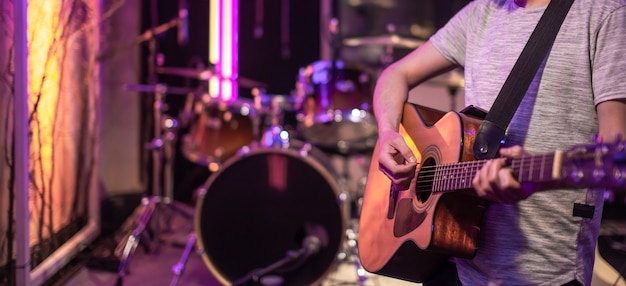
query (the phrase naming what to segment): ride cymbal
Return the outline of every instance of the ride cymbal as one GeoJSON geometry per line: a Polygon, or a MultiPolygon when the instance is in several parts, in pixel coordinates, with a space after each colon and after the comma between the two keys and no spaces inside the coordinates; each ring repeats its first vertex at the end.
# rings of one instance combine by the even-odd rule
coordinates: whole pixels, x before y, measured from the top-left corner
{"type": "Polygon", "coordinates": [[[400,48],[413,49],[418,47],[425,42],[417,39],[402,37],[396,35],[384,35],[380,36],[366,37],[348,38],[343,41],[344,45],[353,47],[378,45],[383,46],[391,46],[396,48],[400,48]]]}
{"type": "MultiPolygon", "coordinates": [[[[164,74],[184,77],[199,80],[205,81],[217,75],[213,69],[194,69],[190,68],[168,67],[157,67],[156,72],[160,74],[164,74]]],[[[267,84],[245,77],[240,76],[235,79],[240,87],[249,88],[267,88],[267,84]]]]}

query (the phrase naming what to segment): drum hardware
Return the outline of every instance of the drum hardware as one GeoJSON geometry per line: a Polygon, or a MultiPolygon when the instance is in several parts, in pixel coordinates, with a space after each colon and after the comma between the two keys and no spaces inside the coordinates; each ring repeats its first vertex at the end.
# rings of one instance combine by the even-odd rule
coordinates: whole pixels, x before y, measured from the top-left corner
{"type": "Polygon", "coordinates": [[[291,139],[289,131],[284,128],[285,118],[285,112],[296,110],[301,104],[297,98],[289,95],[275,95],[265,94],[263,89],[254,89],[252,93],[254,100],[255,108],[260,111],[260,113],[269,117],[263,118],[268,120],[268,127],[260,126],[263,132],[260,141],[262,147],[280,147],[287,148],[291,139]]]}
{"type": "Polygon", "coordinates": [[[349,156],[341,156],[342,166],[343,172],[340,174],[339,185],[342,190],[340,196],[341,203],[346,206],[348,219],[345,238],[346,238],[344,250],[343,252],[338,253],[337,258],[340,261],[351,262],[355,268],[356,273],[359,285],[364,286],[367,279],[366,271],[361,264],[358,254],[358,249],[357,245],[358,241],[358,222],[360,214],[360,201],[363,195],[360,191],[364,189],[366,177],[361,178],[357,183],[357,192],[351,191],[348,184],[351,180],[350,173],[349,160],[349,156]]]}
{"type": "Polygon", "coordinates": [[[170,281],[170,286],[175,286],[178,282],[180,277],[183,273],[190,254],[193,249],[196,242],[196,238],[195,233],[192,232],[189,237],[188,241],[185,247],[182,255],[179,261],[172,267],[173,277],[171,283],[170,281]]]}
{"type": "Polygon", "coordinates": [[[349,253],[346,258],[351,260],[356,270],[356,273],[360,286],[364,286],[366,281],[368,278],[366,275],[366,271],[361,264],[358,252],[358,235],[356,230],[358,230],[358,224],[357,226],[353,222],[346,232],[347,234],[347,241],[349,253]]]}
{"type": "MultiPolygon", "coordinates": [[[[241,278],[236,280],[232,284],[232,286],[242,285],[248,281],[259,282],[262,277],[268,277],[267,274],[287,266],[290,263],[298,263],[298,261],[304,261],[310,256],[317,253],[323,245],[320,238],[314,235],[309,235],[303,239],[301,248],[296,250],[289,250],[284,257],[264,267],[253,270],[241,278]]],[[[273,275],[269,277],[274,281],[270,282],[273,284],[282,285],[283,279],[279,276],[273,275]]],[[[264,282],[263,285],[267,285],[264,282]]]]}
{"type": "MultiPolygon", "coordinates": [[[[158,251],[160,245],[161,231],[161,212],[167,210],[174,212],[191,221],[193,217],[184,208],[176,204],[173,199],[172,171],[174,152],[173,143],[176,139],[175,131],[178,126],[177,120],[164,114],[164,99],[167,93],[170,93],[170,88],[162,84],[152,85],[124,85],[125,90],[142,92],[153,91],[154,99],[153,106],[154,112],[154,138],[145,146],[151,151],[153,159],[152,166],[152,196],[144,196],[140,206],[142,210],[137,217],[133,228],[126,238],[120,242],[116,250],[121,256],[118,271],[118,278],[117,285],[122,285],[122,278],[126,275],[128,267],[136,248],[142,239],[147,243],[149,251],[158,251]],[[151,222],[155,225],[152,229],[152,236],[146,232],[151,222]]],[[[171,215],[163,217],[165,224],[166,230],[170,230],[171,215]]],[[[173,93],[185,94],[188,90],[181,88],[172,88],[173,93]]],[[[172,215],[172,212],[164,214],[172,215]]]]}

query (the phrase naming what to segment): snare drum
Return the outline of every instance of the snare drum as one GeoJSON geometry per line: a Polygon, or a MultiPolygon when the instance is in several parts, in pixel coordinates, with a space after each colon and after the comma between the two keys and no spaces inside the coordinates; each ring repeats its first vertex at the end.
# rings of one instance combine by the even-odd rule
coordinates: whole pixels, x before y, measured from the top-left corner
{"type": "Polygon", "coordinates": [[[304,98],[303,102],[300,131],[304,139],[324,149],[335,149],[343,153],[353,151],[363,151],[372,149],[376,141],[377,129],[376,122],[372,113],[372,80],[370,74],[358,68],[346,65],[343,61],[335,61],[334,65],[329,61],[317,61],[304,68],[300,69],[297,86],[297,94],[304,98]]]}
{"type": "Polygon", "coordinates": [[[211,175],[199,193],[195,221],[199,247],[203,254],[202,258],[214,276],[225,285],[244,280],[248,283],[259,284],[250,275],[253,271],[262,272],[288,258],[288,252],[297,253],[314,236],[317,240],[317,249],[307,256],[294,258],[281,266],[260,276],[279,276],[283,281],[282,285],[316,285],[333,270],[337,256],[345,238],[346,222],[346,211],[339,195],[338,177],[324,153],[307,143],[292,141],[289,147],[273,148],[243,148],[241,152],[227,161],[219,171],[211,175]]]}
{"type": "Polygon", "coordinates": [[[257,132],[258,121],[253,102],[247,99],[240,99],[233,101],[226,101],[209,98],[205,95],[202,100],[196,103],[194,107],[194,112],[197,118],[192,123],[189,129],[189,133],[182,138],[182,144],[181,149],[186,158],[195,163],[205,166],[209,166],[212,164],[220,164],[234,155],[241,148],[252,143],[258,135],[257,132]]]}

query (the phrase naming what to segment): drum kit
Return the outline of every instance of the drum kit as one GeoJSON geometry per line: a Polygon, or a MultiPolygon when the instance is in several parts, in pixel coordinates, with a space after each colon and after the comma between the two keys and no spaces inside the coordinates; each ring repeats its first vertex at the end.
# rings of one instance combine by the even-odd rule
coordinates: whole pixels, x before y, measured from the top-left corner
{"type": "MultiPolygon", "coordinates": [[[[371,109],[372,76],[337,60],[335,66],[328,61],[318,61],[301,69],[297,79],[295,92],[289,95],[267,94],[260,88],[253,89],[252,99],[244,98],[229,101],[213,98],[204,93],[164,86],[126,85],[125,90],[155,93],[155,122],[162,122],[154,130],[154,134],[164,134],[151,143],[153,152],[165,151],[153,157],[163,159],[164,166],[156,166],[155,174],[168,174],[162,170],[171,170],[171,149],[174,144],[173,127],[186,120],[164,116],[161,107],[166,94],[188,94],[192,101],[181,114],[191,114],[187,133],[181,136],[180,148],[186,159],[212,171],[206,183],[198,188],[193,218],[196,230],[190,237],[180,262],[174,267],[175,281],[179,279],[192,248],[196,247],[201,250],[204,262],[215,277],[223,284],[244,285],[279,279],[283,285],[308,285],[318,283],[329,274],[341,255],[357,263],[355,227],[349,226],[355,194],[346,188],[345,180],[329,158],[335,154],[347,159],[352,154],[372,151],[376,140],[377,130],[371,109]]],[[[176,207],[173,201],[171,187],[166,186],[162,196],[145,197],[144,212],[138,216],[136,224],[121,250],[121,262],[118,272],[119,278],[124,276],[136,246],[153,217],[164,207],[176,207]]],[[[192,71],[184,71],[180,75],[198,77],[192,71]]]]}
{"type": "MultiPolygon", "coordinates": [[[[295,77],[295,90],[290,94],[266,94],[263,83],[242,77],[238,78],[238,85],[253,88],[251,98],[228,100],[213,98],[203,91],[160,84],[150,85],[124,85],[125,90],[153,94],[154,138],[149,145],[153,153],[153,193],[142,201],[143,210],[137,217],[132,231],[118,247],[121,258],[118,271],[118,285],[126,273],[131,258],[138,244],[163,209],[173,208],[194,223],[194,231],[190,236],[180,260],[173,268],[174,276],[171,285],[175,285],[182,274],[193,247],[198,249],[206,266],[219,282],[230,285],[308,285],[321,283],[340,259],[349,259],[355,264],[359,281],[363,284],[367,277],[358,260],[356,227],[361,190],[349,190],[346,170],[338,170],[329,159],[335,154],[346,158],[355,154],[366,154],[372,151],[377,139],[377,128],[372,109],[372,91],[376,75],[341,60],[319,60],[302,67],[295,77]],[[188,125],[188,132],[181,136],[180,147],[185,158],[199,166],[206,167],[212,172],[204,185],[198,187],[194,213],[190,215],[176,208],[170,179],[176,131],[181,122],[188,125]],[[163,109],[165,97],[171,94],[186,95],[188,100],[179,118],[165,116],[163,109]]],[[[420,44],[416,41],[394,36],[346,40],[346,45],[383,45],[401,48],[413,48],[420,44]]],[[[207,81],[216,74],[210,69],[196,69],[169,67],[155,67],[156,73],[207,81]]],[[[152,231],[153,240],[159,241],[160,220],[152,231]]]]}

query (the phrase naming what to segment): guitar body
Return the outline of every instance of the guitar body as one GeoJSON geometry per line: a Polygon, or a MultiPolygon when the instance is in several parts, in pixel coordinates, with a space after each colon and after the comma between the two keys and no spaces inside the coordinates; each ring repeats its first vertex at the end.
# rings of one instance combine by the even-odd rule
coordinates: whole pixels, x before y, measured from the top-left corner
{"type": "Polygon", "coordinates": [[[475,160],[472,151],[472,143],[483,118],[462,113],[450,112],[446,113],[412,104],[407,102],[404,107],[400,131],[420,163],[417,167],[415,176],[408,190],[391,191],[391,182],[378,168],[378,142],[373,152],[360,218],[358,249],[361,263],[367,271],[404,280],[423,282],[429,280],[450,257],[472,258],[477,250],[476,243],[482,216],[487,206],[486,202],[472,195],[472,190],[446,193],[416,192],[418,183],[420,189],[428,188],[428,180],[419,181],[422,171],[441,164],[475,160]]]}

